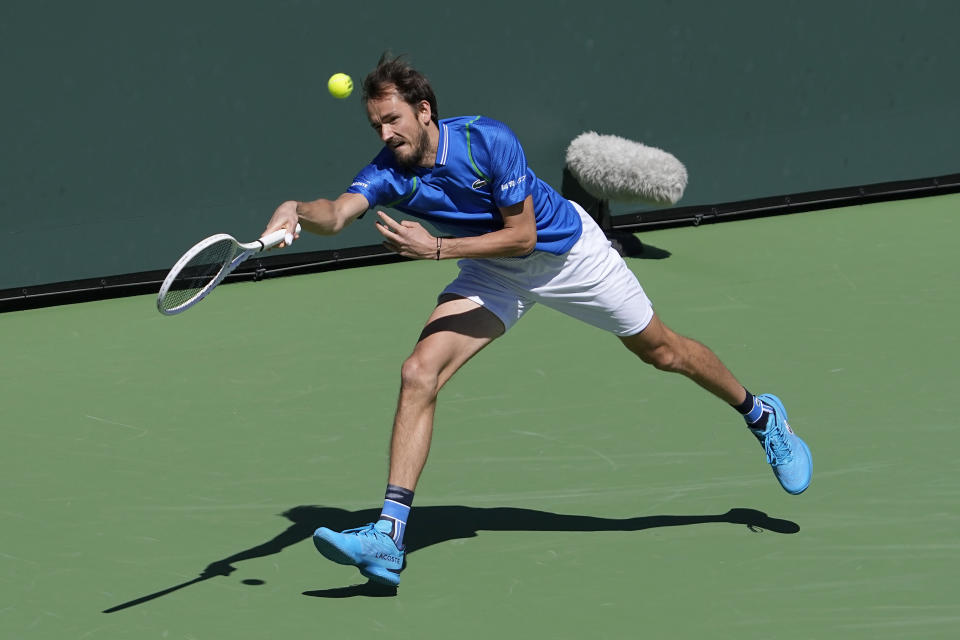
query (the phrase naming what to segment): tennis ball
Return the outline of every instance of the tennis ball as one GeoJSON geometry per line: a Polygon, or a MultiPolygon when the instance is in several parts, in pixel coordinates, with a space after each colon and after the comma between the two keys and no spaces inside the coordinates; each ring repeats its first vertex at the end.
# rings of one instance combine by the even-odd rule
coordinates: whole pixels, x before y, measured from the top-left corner
{"type": "Polygon", "coordinates": [[[336,73],[329,78],[328,83],[328,89],[331,95],[336,98],[341,99],[347,98],[352,92],[353,88],[353,82],[349,75],[342,73],[336,73]]]}

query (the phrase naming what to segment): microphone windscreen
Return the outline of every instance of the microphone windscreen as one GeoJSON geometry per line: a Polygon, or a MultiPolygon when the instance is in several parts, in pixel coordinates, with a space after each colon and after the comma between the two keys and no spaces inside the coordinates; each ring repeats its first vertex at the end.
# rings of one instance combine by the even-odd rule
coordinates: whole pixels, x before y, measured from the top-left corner
{"type": "Polygon", "coordinates": [[[589,194],[601,200],[636,202],[661,205],[673,205],[680,200],[687,184],[687,171],[683,164],[668,152],[617,136],[585,132],[573,140],[567,149],[566,158],[567,165],[573,175],[589,194]]]}

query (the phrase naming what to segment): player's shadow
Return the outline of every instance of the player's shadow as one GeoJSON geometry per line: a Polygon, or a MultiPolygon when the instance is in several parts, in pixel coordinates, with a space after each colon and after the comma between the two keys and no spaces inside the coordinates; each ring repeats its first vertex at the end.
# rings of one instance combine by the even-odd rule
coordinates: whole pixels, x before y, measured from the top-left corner
{"type": "MultiPolygon", "coordinates": [[[[407,557],[425,547],[452,540],[476,537],[479,531],[640,531],[653,528],[684,526],[708,523],[727,523],[746,526],[752,532],[770,531],[783,534],[792,534],[799,531],[799,526],[792,521],[774,518],[754,509],[736,508],[720,515],[655,515],[620,519],[560,514],[521,508],[504,507],[482,508],[462,506],[421,506],[414,509],[411,518],[411,528],[405,539],[407,557]]],[[[297,506],[281,514],[293,522],[287,529],[268,541],[211,563],[194,579],[107,609],[103,613],[111,613],[142,604],[200,582],[219,576],[227,576],[235,571],[234,563],[275,554],[290,546],[310,538],[317,527],[323,526],[335,530],[342,530],[374,521],[379,515],[379,509],[351,511],[333,507],[311,506],[297,506]]],[[[342,598],[356,596],[379,597],[396,595],[396,588],[367,583],[352,586],[303,592],[310,597],[342,598]]],[[[247,584],[260,584],[256,579],[247,584]]]]}

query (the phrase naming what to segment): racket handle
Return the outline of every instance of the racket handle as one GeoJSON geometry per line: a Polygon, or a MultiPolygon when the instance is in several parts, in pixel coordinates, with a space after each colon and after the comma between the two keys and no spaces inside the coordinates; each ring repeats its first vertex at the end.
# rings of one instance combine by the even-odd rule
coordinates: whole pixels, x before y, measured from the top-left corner
{"type": "MultiPolygon", "coordinates": [[[[285,241],[288,234],[287,229],[280,229],[260,238],[259,241],[263,246],[263,250],[269,249],[285,241]]],[[[296,227],[296,233],[300,233],[301,229],[301,225],[298,223],[296,227]]],[[[287,243],[289,246],[290,242],[287,243]]]]}

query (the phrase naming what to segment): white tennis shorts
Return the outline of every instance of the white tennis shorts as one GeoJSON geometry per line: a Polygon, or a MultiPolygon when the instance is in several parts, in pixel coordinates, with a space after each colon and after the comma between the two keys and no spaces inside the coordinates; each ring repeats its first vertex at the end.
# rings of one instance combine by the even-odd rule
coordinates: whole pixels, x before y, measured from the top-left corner
{"type": "Polygon", "coordinates": [[[444,289],[443,294],[455,294],[471,300],[495,314],[508,330],[535,304],[539,303],[619,336],[635,335],[645,328],[653,317],[653,308],[641,285],[593,219],[577,203],[572,203],[580,215],[583,225],[581,237],[566,254],[560,255],[539,251],[522,258],[465,259],[458,261],[460,272],[457,278],[444,289]]]}

